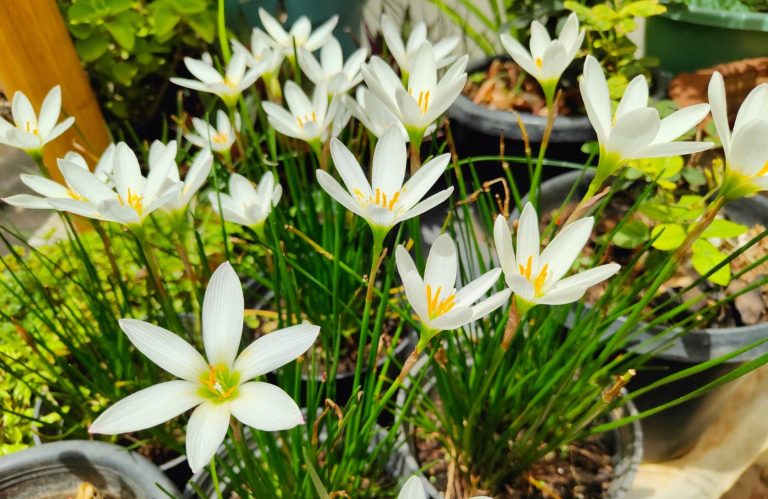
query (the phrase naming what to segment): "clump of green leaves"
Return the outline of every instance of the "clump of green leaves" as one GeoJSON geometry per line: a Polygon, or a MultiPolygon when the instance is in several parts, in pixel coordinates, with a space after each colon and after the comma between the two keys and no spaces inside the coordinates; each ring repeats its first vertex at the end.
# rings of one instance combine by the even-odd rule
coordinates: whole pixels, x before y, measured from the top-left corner
{"type": "Polygon", "coordinates": [[[697,8],[733,12],[764,12],[768,11],[768,1],[764,0],[675,0],[671,3],[678,3],[697,8]]]}
{"type": "MultiPolygon", "coordinates": [[[[701,169],[685,165],[681,156],[637,160],[631,161],[625,177],[631,180],[644,179],[649,182],[655,182],[656,194],[639,205],[638,212],[645,220],[634,218],[627,222],[612,237],[612,244],[625,249],[636,249],[650,241],[653,248],[668,252],[675,251],[682,245],[696,221],[703,215],[706,207],[706,196],[696,193],[711,182],[701,169]],[[690,192],[679,196],[674,193],[680,188],[690,192]]],[[[748,231],[749,227],[724,219],[716,219],[693,244],[691,250],[691,264],[698,274],[704,276],[727,259],[728,255],[715,244],[718,240],[740,236],[748,231]]],[[[731,265],[724,265],[706,279],[718,285],[726,286],[731,282],[731,265]]]]}
{"type": "Polygon", "coordinates": [[[200,54],[214,39],[216,31],[216,3],[203,0],[158,0],[146,1],[124,0],[58,0],[79,55],[82,60],[105,110],[121,120],[127,119],[134,124],[144,123],[159,112],[168,87],[168,78],[176,72],[176,67],[185,55],[200,54]]]}
{"type": "Polygon", "coordinates": [[[620,98],[630,80],[635,76],[641,74],[650,77],[650,69],[658,65],[658,60],[651,57],[636,57],[637,46],[627,35],[637,28],[637,18],[646,18],[666,13],[666,7],[657,0],[617,0],[607,1],[591,6],[585,5],[588,2],[568,0],[563,3],[566,8],[576,13],[582,26],[586,30],[587,52],[597,58],[608,75],[608,83],[612,99],[620,98]]]}

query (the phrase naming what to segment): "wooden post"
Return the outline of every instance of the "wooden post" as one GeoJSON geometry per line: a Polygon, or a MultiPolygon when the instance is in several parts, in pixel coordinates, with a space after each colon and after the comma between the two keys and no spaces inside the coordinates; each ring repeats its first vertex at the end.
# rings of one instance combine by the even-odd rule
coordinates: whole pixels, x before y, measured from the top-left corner
{"type": "Polygon", "coordinates": [[[75,116],[75,125],[65,133],[45,146],[44,153],[45,165],[54,178],[61,179],[55,160],[71,150],[77,150],[74,146],[75,142],[89,154],[82,154],[91,165],[111,141],[105,121],[55,0],[0,0],[0,87],[10,101],[15,91],[21,91],[28,96],[37,111],[49,90],[58,84],[62,90],[62,117],[75,116]]]}

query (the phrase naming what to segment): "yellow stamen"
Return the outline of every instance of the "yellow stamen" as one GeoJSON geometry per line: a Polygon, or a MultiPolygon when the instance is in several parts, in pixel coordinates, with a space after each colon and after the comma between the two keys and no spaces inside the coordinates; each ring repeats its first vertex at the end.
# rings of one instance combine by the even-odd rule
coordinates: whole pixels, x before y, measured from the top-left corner
{"type": "Polygon", "coordinates": [[[37,124],[30,121],[26,121],[25,128],[27,132],[32,133],[35,135],[39,135],[39,131],[36,125],[37,124]]]}
{"type": "Polygon", "coordinates": [[[534,279],[533,284],[536,298],[542,296],[542,289],[546,279],[548,270],[548,264],[545,264],[542,268],[538,276],[534,279]]]}
{"type": "Polygon", "coordinates": [[[531,277],[532,269],[532,255],[529,255],[527,261],[526,265],[524,268],[522,264],[519,264],[519,270],[520,274],[530,281],[531,277]]]}
{"type": "Polygon", "coordinates": [[[394,206],[397,202],[400,194],[400,190],[394,194],[389,203],[387,207],[389,211],[393,211],[394,207],[394,206]]]}
{"type": "Polygon", "coordinates": [[[139,195],[129,188],[127,194],[127,200],[123,200],[122,197],[118,196],[118,199],[121,205],[129,205],[141,216],[143,209],[143,196],[139,195]]]}
{"type": "Polygon", "coordinates": [[[217,133],[212,136],[212,140],[214,143],[221,144],[225,144],[228,140],[228,134],[224,133],[217,133]]]}
{"type": "Polygon", "coordinates": [[[537,57],[535,60],[535,65],[540,69],[542,68],[543,64],[542,58],[541,57],[537,57]]]}
{"type": "Polygon", "coordinates": [[[313,122],[317,122],[316,112],[312,111],[311,114],[304,115],[303,117],[301,116],[297,116],[296,118],[298,125],[302,128],[304,128],[305,124],[306,124],[311,121],[313,122]]]}
{"type": "Polygon", "coordinates": [[[430,285],[426,285],[427,303],[429,319],[433,319],[450,311],[455,305],[455,292],[440,302],[440,295],[442,291],[442,287],[437,288],[433,297],[432,293],[432,289],[430,285]]]}
{"type": "Polygon", "coordinates": [[[67,195],[71,198],[75,200],[84,201],[86,201],[86,198],[80,194],[71,189],[67,189],[67,195]]]}
{"type": "Polygon", "coordinates": [[[237,88],[237,84],[227,77],[226,76],[223,80],[223,84],[232,89],[236,89],[237,88]]]}
{"type": "Polygon", "coordinates": [[[767,175],[768,175],[768,161],[766,161],[761,170],[756,174],[755,173],[755,177],[761,177],[767,175]]]}

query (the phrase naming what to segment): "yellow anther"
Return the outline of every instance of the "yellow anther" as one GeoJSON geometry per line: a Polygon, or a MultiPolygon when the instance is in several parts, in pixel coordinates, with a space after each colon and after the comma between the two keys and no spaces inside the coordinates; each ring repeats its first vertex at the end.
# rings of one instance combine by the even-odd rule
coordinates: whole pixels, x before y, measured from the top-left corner
{"type": "Polygon", "coordinates": [[[86,198],[80,194],[71,189],[67,189],[67,195],[71,198],[75,200],[82,201],[86,201],[86,198]]]}
{"type": "Polygon", "coordinates": [[[33,133],[34,135],[38,135],[39,131],[36,123],[30,121],[26,121],[25,128],[28,133],[33,133]]]}
{"type": "Polygon", "coordinates": [[[543,62],[541,57],[537,57],[535,60],[535,64],[540,70],[543,66],[543,62]]]}
{"type": "Polygon", "coordinates": [[[211,138],[214,143],[221,144],[225,144],[228,140],[228,134],[226,133],[216,133],[211,138]]]}
{"type": "Polygon", "coordinates": [[[434,297],[432,294],[432,289],[430,285],[426,285],[427,302],[428,312],[430,319],[443,315],[451,310],[455,305],[455,292],[440,302],[440,295],[442,291],[442,287],[438,287],[435,292],[434,297]]]}
{"type": "Polygon", "coordinates": [[[548,264],[545,264],[542,268],[540,272],[533,282],[535,296],[538,297],[542,296],[542,289],[546,280],[548,269],[548,264]]]}
{"type": "Polygon", "coordinates": [[[529,255],[527,261],[526,265],[524,268],[522,264],[519,264],[519,270],[520,274],[530,281],[531,277],[532,269],[532,255],[529,255]]]}
{"type": "Polygon", "coordinates": [[[127,194],[127,200],[123,200],[122,197],[118,196],[118,199],[121,205],[126,205],[130,206],[141,216],[143,209],[143,196],[139,195],[129,188],[127,194]]]}
{"type": "Polygon", "coordinates": [[[394,194],[389,203],[387,207],[389,211],[393,211],[394,207],[398,200],[400,193],[399,191],[394,194]]]}
{"type": "Polygon", "coordinates": [[[236,89],[237,88],[237,84],[227,77],[226,76],[223,80],[223,84],[232,89],[236,89]]]}
{"type": "Polygon", "coordinates": [[[755,174],[755,177],[761,177],[765,175],[768,175],[768,161],[766,161],[760,171],[755,174]]]}

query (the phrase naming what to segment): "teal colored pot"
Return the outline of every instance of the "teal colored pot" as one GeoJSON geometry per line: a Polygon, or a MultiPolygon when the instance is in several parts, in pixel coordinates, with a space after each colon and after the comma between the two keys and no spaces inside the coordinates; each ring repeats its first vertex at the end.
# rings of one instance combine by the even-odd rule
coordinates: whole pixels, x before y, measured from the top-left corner
{"type": "Polygon", "coordinates": [[[251,29],[255,27],[262,27],[258,13],[260,6],[277,18],[279,12],[285,12],[287,16],[286,29],[289,29],[295,20],[302,16],[308,17],[312,23],[313,27],[317,27],[334,15],[339,14],[339,21],[333,34],[340,42],[346,56],[360,46],[360,37],[362,21],[362,16],[365,0],[252,0],[226,0],[227,18],[228,25],[239,34],[240,38],[248,44],[251,29]]]}
{"type": "Polygon", "coordinates": [[[692,71],[742,59],[768,56],[768,14],[752,12],[735,12],[671,5],[667,13],[647,19],[645,41],[647,55],[657,57],[660,61],[661,68],[676,73],[692,71]]]}

